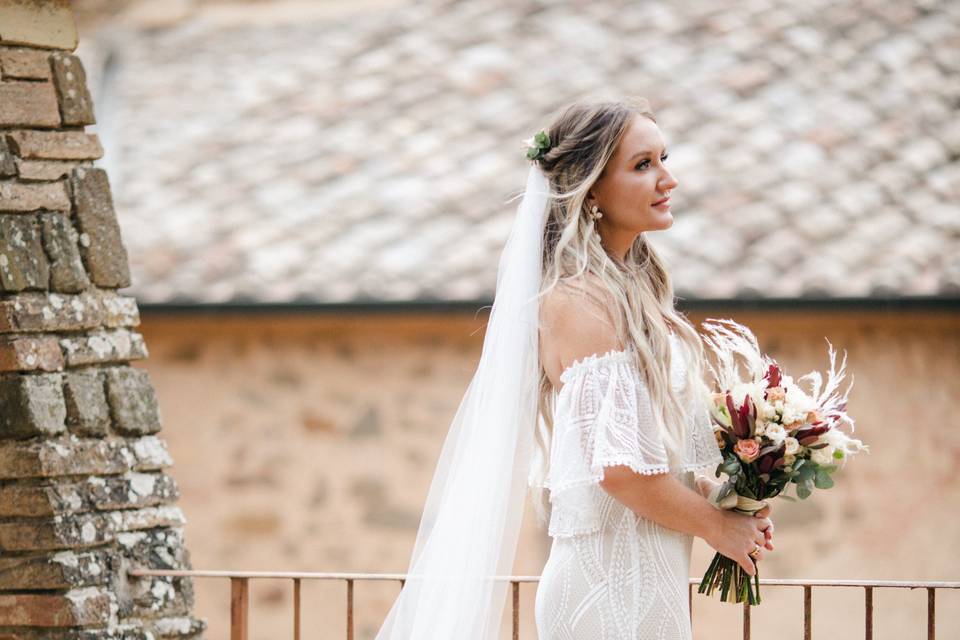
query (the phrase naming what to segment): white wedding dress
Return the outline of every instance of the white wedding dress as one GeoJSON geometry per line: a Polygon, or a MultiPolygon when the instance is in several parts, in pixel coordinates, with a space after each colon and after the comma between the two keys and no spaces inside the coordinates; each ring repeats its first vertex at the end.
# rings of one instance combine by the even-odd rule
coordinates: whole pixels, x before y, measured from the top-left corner
{"type": "MultiPolygon", "coordinates": [[[[656,429],[646,385],[627,351],[613,351],[576,361],[561,374],[562,385],[556,399],[549,474],[545,486],[550,490],[551,512],[548,533],[554,540],[536,592],[535,615],[539,640],[690,640],[692,636],[688,598],[689,564],[693,537],[639,516],[604,491],[599,484],[605,465],[627,465],[639,474],[670,473],[693,489],[695,470],[712,470],[721,460],[706,406],[691,412],[686,449],[681,468],[669,469],[664,445],[656,429]]],[[[671,334],[672,356],[671,384],[679,390],[685,382],[686,370],[675,336],[671,334]]]]}

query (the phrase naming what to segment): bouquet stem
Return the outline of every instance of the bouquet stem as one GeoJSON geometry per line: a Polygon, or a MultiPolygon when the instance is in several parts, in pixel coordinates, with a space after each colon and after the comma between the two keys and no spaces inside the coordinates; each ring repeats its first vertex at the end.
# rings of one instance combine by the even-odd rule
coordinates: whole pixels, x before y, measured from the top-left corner
{"type": "Polygon", "coordinates": [[[719,588],[721,602],[736,603],[748,602],[751,606],[760,604],[761,600],[758,568],[754,560],[755,573],[751,582],[751,578],[738,563],[718,552],[714,556],[698,587],[698,593],[712,594],[714,590],[719,588]]]}

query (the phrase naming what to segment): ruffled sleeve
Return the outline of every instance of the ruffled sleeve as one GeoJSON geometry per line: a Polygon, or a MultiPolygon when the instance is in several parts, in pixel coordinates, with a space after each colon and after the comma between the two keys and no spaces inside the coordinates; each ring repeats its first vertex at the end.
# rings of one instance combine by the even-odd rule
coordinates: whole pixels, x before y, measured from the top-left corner
{"type": "Polygon", "coordinates": [[[625,465],[637,473],[648,474],[665,473],[669,471],[667,454],[645,385],[632,360],[632,355],[625,351],[612,351],[600,356],[591,356],[568,367],[561,375],[562,387],[557,397],[547,486],[550,490],[551,514],[548,531],[551,536],[573,535],[598,531],[601,525],[600,506],[606,494],[599,485],[606,466],[625,465]]]}
{"type": "MultiPolygon", "coordinates": [[[[555,537],[597,532],[602,526],[601,510],[610,497],[599,484],[607,466],[625,465],[637,473],[650,474],[713,470],[723,459],[717,446],[705,398],[686,410],[689,418],[684,453],[679,469],[670,469],[659,418],[655,416],[647,385],[637,369],[630,351],[610,351],[602,355],[593,355],[575,363],[561,373],[562,386],[556,400],[549,470],[545,485],[550,491],[551,511],[548,534],[555,537]]],[[[670,384],[679,391],[685,384],[686,370],[682,358],[674,358],[670,384]]]]}

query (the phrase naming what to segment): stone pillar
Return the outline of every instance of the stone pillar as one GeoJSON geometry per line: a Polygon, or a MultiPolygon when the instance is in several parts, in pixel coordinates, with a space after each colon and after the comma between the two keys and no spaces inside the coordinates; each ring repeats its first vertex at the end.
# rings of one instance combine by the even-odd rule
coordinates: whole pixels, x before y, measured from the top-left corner
{"type": "Polygon", "coordinates": [[[148,372],[129,363],[147,358],[135,299],[117,291],[130,285],[130,275],[105,171],[92,165],[103,153],[97,137],[84,131],[95,119],[82,65],[75,55],[76,29],[67,0],[0,0],[0,639],[201,638],[207,622],[192,616],[193,587],[190,579],[128,577],[128,568],[190,569],[183,536],[184,516],[175,504],[179,494],[174,479],[163,471],[173,463],[160,437],[160,413],[148,372]]]}

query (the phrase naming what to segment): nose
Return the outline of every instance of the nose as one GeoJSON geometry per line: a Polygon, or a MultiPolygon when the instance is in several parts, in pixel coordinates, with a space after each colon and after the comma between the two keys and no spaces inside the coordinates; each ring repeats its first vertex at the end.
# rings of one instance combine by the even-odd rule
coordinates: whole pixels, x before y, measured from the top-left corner
{"type": "Polygon", "coordinates": [[[669,171],[665,171],[667,177],[665,181],[661,183],[660,191],[663,192],[670,190],[674,190],[678,185],[679,183],[669,171]]]}

